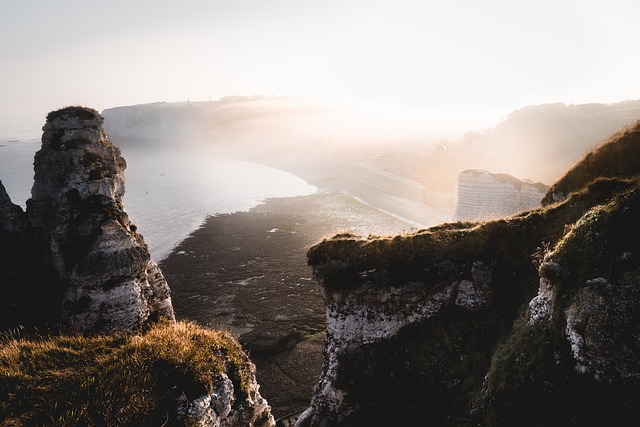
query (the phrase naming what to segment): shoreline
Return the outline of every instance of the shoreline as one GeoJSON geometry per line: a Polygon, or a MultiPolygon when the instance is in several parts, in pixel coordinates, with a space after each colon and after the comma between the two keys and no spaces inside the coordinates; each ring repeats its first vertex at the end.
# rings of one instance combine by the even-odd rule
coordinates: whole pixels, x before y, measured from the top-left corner
{"type": "Polygon", "coordinates": [[[313,245],[340,232],[351,232],[362,235],[375,234],[395,234],[412,229],[412,225],[344,194],[322,191],[312,195],[269,199],[247,211],[211,216],[167,257],[159,263],[172,291],[172,298],[177,319],[194,321],[204,326],[228,330],[237,336],[255,364],[262,394],[271,404],[276,417],[307,408],[321,368],[325,321],[324,302],[307,266],[306,251],[313,245]]]}

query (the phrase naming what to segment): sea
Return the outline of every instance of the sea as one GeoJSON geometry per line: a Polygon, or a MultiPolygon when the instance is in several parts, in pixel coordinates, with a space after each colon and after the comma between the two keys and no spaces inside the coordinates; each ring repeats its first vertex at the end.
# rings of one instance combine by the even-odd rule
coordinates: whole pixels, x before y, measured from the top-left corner
{"type": "MultiPolygon", "coordinates": [[[[318,189],[293,174],[255,163],[224,157],[207,150],[138,147],[134,146],[120,147],[127,163],[124,205],[131,221],[143,236],[153,259],[158,263],[168,256],[177,245],[202,225],[207,217],[249,210],[270,198],[303,196],[316,193],[318,189]]],[[[0,138],[0,178],[13,202],[24,208],[33,184],[33,158],[40,145],[40,139],[20,139],[0,138]]]]}

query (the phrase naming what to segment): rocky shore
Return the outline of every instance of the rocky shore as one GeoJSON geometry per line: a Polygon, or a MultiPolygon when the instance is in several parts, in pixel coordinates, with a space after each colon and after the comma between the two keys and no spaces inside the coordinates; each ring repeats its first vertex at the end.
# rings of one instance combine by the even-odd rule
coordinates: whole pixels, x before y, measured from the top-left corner
{"type": "Polygon", "coordinates": [[[325,325],[325,310],[321,295],[312,279],[306,258],[308,248],[324,238],[343,232],[352,232],[364,235],[397,233],[410,228],[410,224],[355,200],[349,196],[336,193],[319,193],[312,196],[272,199],[247,212],[210,217],[203,226],[184,241],[160,265],[172,288],[172,297],[177,318],[196,321],[203,325],[229,330],[236,334],[257,367],[257,378],[262,394],[269,402],[276,418],[307,407],[322,366],[322,353],[325,325]]]}

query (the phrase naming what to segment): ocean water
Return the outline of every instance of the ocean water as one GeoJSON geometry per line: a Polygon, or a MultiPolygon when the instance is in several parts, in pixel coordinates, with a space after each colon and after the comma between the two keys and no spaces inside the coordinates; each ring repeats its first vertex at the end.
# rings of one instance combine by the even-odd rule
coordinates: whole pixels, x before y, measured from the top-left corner
{"type": "Polygon", "coordinates": [[[33,161],[35,153],[40,147],[41,144],[39,139],[18,140],[11,140],[0,138],[0,179],[11,198],[13,202],[25,208],[25,202],[30,197],[33,180],[33,161]]]}
{"type": "MultiPolygon", "coordinates": [[[[219,156],[209,151],[202,151],[171,149],[154,150],[147,147],[126,147],[121,150],[127,163],[124,204],[131,221],[135,224],[147,243],[153,259],[158,262],[168,256],[177,245],[201,225],[208,216],[236,212],[250,209],[268,198],[301,196],[315,193],[317,189],[295,175],[258,164],[219,156]]],[[[24,207],[29,197],[33,179],[33,156],[40,146],[39,140],[19,141],[3,141],[0,137],[0,179],[14,202],[24,207]]]]}

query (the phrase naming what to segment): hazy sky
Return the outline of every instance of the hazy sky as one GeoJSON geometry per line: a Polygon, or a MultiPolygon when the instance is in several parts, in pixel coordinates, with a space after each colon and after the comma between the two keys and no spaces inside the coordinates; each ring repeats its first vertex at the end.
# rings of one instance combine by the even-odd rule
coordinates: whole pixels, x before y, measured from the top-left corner
{"type": "Polygon", "coordinates": [[[638,54],[640,3],[635,0],[522,0],[459,0],[437,1],[415,0],[308,0],[148,1],[0,0],[0,137],[28,132],[39,134],[46,112],[72,103],[102,109],[114,106],[159,101],[214,100],[227,95],[278,95],[346,98],[406,108],[443,120],[451,116],[465,124],[492,126],[505,114],[524,105],[548,102],[583,103],[640,99],[640,58],[638,54]]]}

